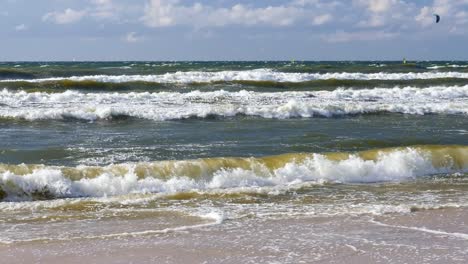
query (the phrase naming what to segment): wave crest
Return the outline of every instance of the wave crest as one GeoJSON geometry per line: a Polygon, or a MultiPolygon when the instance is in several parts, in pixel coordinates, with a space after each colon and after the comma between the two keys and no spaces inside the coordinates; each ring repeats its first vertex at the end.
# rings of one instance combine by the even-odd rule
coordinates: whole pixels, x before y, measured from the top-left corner
{"type": "Polygon", "coordinates": [[[451,78],[468,79],[468,72],[424,72],[390,73],[386,72],[374,73],[347,72],[335,73],[310,73],[280,72],[269,69],[255,69],[257,70],[233,71],[226,71],[208,72],[202,71],[174,72],[156,75],[95,75],[81,76],[61,77],[30,79],[11,79],[1,80],[0,82],[31,82],[35,83],[67,80],[72,81],[91,81],[107,83],[141,82],[158,83],[207,83],[223,81],[260,81],[289,82],[296,83],[317,80],[329,80],[333,79],[338,80],[413,80],[436,79],[451,78]]]}
{"type": "Polygon", "coordinates": [[[205,191],[215,189],[254,188],[269,186],[284,186],[309,182],[321,183],[326,182],[359,183],[401,181],[434,174],[461,172],[468,172],[468,146],[420,146],[416,147],[381,149],[356,153],[300,154],[290,154],[261,158],[212,158],[183,161],[165,161],[146,163],[113,165],[105,167],[91,167],[81,166],[73,168],[38,165],[0,165],[0,198],[9,200],[62,198],[67,197],[98,197],[129,194],[130,193],[161,193],[170,194],[187,191],[205,191]]]}
{"type": "Polygon", "coordinates": [[[61,93],[46,93],[42,92],[28,93],[23,91],[15,92],[4,90],[0,92],[0,117],[17,119],[34,120],[57,119],[77,119],[90,121],[107,119],[131,117],[160,121],[192,118],[229,117],[240,115],[282,119],[291,118],[332,117],[346,115],[386,113],[423,114],[468,114],[468,85],[464,86],[432,87],[422,89],[411,87],[387,89],[381,88],[356,90],[348,89],[339,89],[332,91],[300,92],[279,92],[273,93],[251,92],[243,90],[238,92],[230,92],[222,90],[211,92],[194,91],[186,93],[165,92],[153,93],[146,92],[118,93],[86,93],[74,91],[68,91],[61,93]]]}

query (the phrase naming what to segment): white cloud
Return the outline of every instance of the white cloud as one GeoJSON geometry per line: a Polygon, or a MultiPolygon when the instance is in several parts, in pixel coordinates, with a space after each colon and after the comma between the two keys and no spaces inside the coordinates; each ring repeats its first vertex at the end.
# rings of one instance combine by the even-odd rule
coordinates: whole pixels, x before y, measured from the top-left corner
{"type": "Polygon", "coordinates": [[[397,37],[400,34],[391,32],[379,31],[367,31],[349,32],[340,31],[330,34],[322,35],[322,39],[327,42],[334,43],[340,43],[358,41],[372,41],[390,39],[397,37]]]}
{"type": "Polygon", "coordinates": [[[456,21],[455,23],[460,25],[467,24],[468,24],[468,11],[460,11],[455,14],[456,21]]]}
{"type": "MultiPolygon", "coordinates": [[[[178,2],[174,1],[166,1],[156,0],[151,0],[145,7],[145,14],[143,20],[147,26],[154,27],[161,27],[170,26],[174,24],[174,19],[172,13],[173,13],[174,5],[178,2]]],[[[190,9],[185,9],[184,7],[183,11],[190,11],[190,9]]]]}
{"type": "Polygon", "coordinates": [[[343,4],[339,1],[325,0],[294,0],[290,2],[291,7],[292,6],[295,6],[308,7],[308,6],[319,9],[328,8],[335,8],[343,4]]]}
{"type": "Polygon", "coordinates": [[[18,31],[22,31],[27,30],[27,26],[24,24],[20,24],[16,26],[15,25],[15,30],[18,31]]]}
{"type": "Polygon", "coordinates": [[[74,10],[70,8],[68,8],[62,12],[52,12],[45,14],[42,18],[43,21],[52,21],[53,23],[60,24],[68,24],[76,22],[82,19],[87,13],[87,11],[83,10],[74,10]]]}
{"type": "Polygon", "coordinates": [[[387,13],[393,10],[398,6],[404,5],[407,4],[403,1],[399,0],[353,0],[353,4],[359,8],[359,7],[363,7],[369,12],[374,14],[378,14],[387,13]]]}
{"type": "Polygon", "coordinates": [[[374,13],[381,13],[389,11],[396,3],[398,1],[394,0],[365,0],[360,2],[365,2],[367,5],[368,10],[374,13]]]}
{"type": "Polygon", "coordinates": [[[457,1],[455,0],[449,0],[451,1],[443,0],[435,0],[432,7],[433,12],[437,13],[437,14],[445,16],[445,15],[449,15],[449,14],[453,8],[457,1]]]}
{"type": "Polygon", "coordinates": [[[96,5],[105,6],[111,6],[113,1],[111,0],[92,0],[91,2],[96,5]]]}
{"type": "MultiPolygon", "coordinates": [[[[65,24],[74,23],[84,19],[94,20],[108,27],[108,23],[119,24],[141,22],[146,26],[156,28],[178,26],[190,27],[196,30],[209,30],[226,26],[259,27],[274,27],[278,28],[297,26],[314,28],[329,23],[339,32],[332,35],[335,40],[364,38],[364,32],[383,32],[378,37],[387,37],[394,32],[423,32],[421,27],[427,26],[435,22],[432,14],[436,12],[442,15],[442,22],[438,29],[443,28],[448,32],[457,26],[459,32],[468,22],[468,0],[432,0],[427,6],[408,0],[302,0],[264,1],[249,4],[246,0],[239,4],[227,5],[222,3],[240,2],[220,0],[216,1],[193,0],[189,1],[177,0],[145,0],[139,3],[127,1],[109,0],[86,0],[87,5],[79,10],[69,8],[59,12],[51,12],[43,16],[43,20],[59,24],[65,24]],[[356,36],[350,36],[354,31],[357,31],[356,36]]],[[[316,29],[318,35],[328,28],[322,27],[316,29]]],[[[126,31],[120,31],[123,36],[126,31]]]]}
{"type": "Polygon", "coordinates": [[[91,0],[92,4],[94,5],[90,14],[92,16],[99,19],[112,19],[117,17],[120,11],[117,7],[113,2],[112,0],[91,0]]]}
{"type": "Polygon", "coordinates": [[[378,27],[393,26],[400,26],[404,24],[407,25],[413,16],[416,11],[413,3],[402,0],[353,0],[354,8],[365,8],[363,14],[364,16],[357,24],[358,27],[372,28],[378,27]]]}
{"type": "Polygon", "coordinates": [[[335,2],[325,4],[318,0],[297,0],[281,5],[273,5],[262,7],[254,7],[250,5],[237,4],[229,7],[214,7],[209,5],[205,5],[197,2],[191,5],[183,5],[179,0],[149,0],[145,7],[144,15],[141,20],[149,27],[165,27],[177,25],[190,25],[196,27],[217,27],[229,25],[241,25],[245,26],[264,25],[280,27],[285,26],[290,26],[301,21],[306,22],[316,15],[311,24],[318,25],[329,22],[333,17],[328,13],[320,15],[326,9],[336,6],[335,2]],[[304,8],[313,4],[316,8],[304,8]]]}
{"type": "Polygon", "coordinates": [[[383,16],[375,15],[371,15],[370,17],[364,20],[359,21],[357,25],[357,26],[367,28],[377,27],[381,27],[386,25],[386,18],[383,16]]]}
{"type": "Polygon", "coordinates": [[[129,43],[133,43],[140,42],[144,39],[141,37],[137,36],[137,33],[135,32],[131,32],[129,33],[124,37],[124,41],[129,43]]]}
{"type": "MultiPolygon", "coordinates": [[[[112,20],[116,21],[127,6],[119,4],[115,4],[113,0],[89,0],[89,5],[81,10],[75,10],[68,8],[61,12],[56,12],[58,11],[48,13],[42,17],[42,21],[50,21],[57,24],[68,24],[77,22],[81,20],[86,17],[89,18],[93,18],[97,20],[112,20]]],[[[130,6],[135,7],[135,4],[130,6]]]]}
{"type": "Polygon", "coordinates": [[[320,15],[313,18],[313,24],[316,25],[321,25],[331,21],[333,18],[334,17],[330,14],[322,14],[324,15],[320,15]]]}
{"type": "Polygon", "coordinates": [[[422,8],[421,8],[420,12],[415,18],[415,20],[421,24],[423,26],[427,26],[433,23],[434,19],[431,8],[430,8],[426,6],[422,8]]]}

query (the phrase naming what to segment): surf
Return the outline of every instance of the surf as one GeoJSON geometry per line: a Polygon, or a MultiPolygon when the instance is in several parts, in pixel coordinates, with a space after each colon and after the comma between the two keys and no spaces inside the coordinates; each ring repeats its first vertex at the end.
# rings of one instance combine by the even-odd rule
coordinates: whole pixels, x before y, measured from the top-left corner
{"type": "Polygon", "coordinates": [[[198,118],[229,118],[239,116],[245,116],[275,119],[326,117],[328,118],[346,116],[391,113],[418,115],[435,114],[468,115],[468,85],[464,86],[437,86],[425,88],[409,87],[362,89],[358,90],[341,88],[331,91],[299,91],[277,92],[259,92],[242,90],[237,92],[221,90],[205,92],[197,90],[189,92],[169,92],[91,93],[69,90],[59,93],[12,91],[5,89],[0,92],[0,118],[5,120],[12,119],[18,119],[31,121],[38,120],[82,120],[87,121],[110,120],[126,118],[134,118],[161,121],[180,120],[198,118]]]}
{"type": "Polygon", "coordinates": [[[139,74],[133,75],[98,75],[58,77],[27,79],[6,79],[0,80],[0,82],[27,82],[36,83],[67,80],[76,82],[81,81],[91,81],[109,83],[135,82],[170,83],[197,83],[227,81],[263,81],[286,82],[303,82],[315,80],[329,80],[333,79],[338,80],[412,80],[453,78],[468,79],[468,72],[416,72],[396,73],[382,72],[374,73],[352,72],[314,73],[282,72],[270,69],[257,69],[253,70],[233,71],[186,71],[170,72],[162,74],[153,74],[143,75],[139,74]]]}
{"type": "Polygon", "coordinates": [[[37,200],[80,197],[102,197],[141,193],[155,193],[172,194],[191,191],[250,189],[265,187],[286,186],[307,183],[323,184],[324,182],[349,184],[358,183],[393,182],[413,180],[417,178],[438,174],[468,173],[468,146],[423,145],[409,147],[377,149],[353,153],[340,152],[328,153],[294,153],[265,157],[225,157],[190,160],[175,160],[118,164],[99,167],[87,166],[68,167],[27,164],[12,165],[4,164],[0,165],[0,199],[13,201],[22,200],[37,200]]]}

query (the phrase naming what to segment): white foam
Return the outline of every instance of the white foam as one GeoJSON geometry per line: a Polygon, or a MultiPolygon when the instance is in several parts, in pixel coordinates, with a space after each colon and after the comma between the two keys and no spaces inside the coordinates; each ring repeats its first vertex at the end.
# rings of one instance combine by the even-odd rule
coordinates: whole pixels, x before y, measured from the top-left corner
{"type": "Polygon", "coordinates": [[[427,69],[433,69],[450,68],[467,68],[468,66],[468,65],[461,65],[454,64],[450,65],[435,65],[427,67],[427,69]]]}
{"type": "Polygon", "coordinates": [[[179,175],[176,170],[168,179],[157,175],[152,175],[139,179],[134,171],[134,165],[129,164],[125,175],[119,175],[109,172],[105,172],[94,178],[84,178],[74,181],[67,178],[56,168],[48,168],[38,169],[29,174],[23,175],[17,175],[8,171],[0,174],[0,186],[8,195],[8,199],[27,199],[34,193],[47,191],[47,194],[57,197],[101,197],[139,193],[162,193],[169,194],[188,191],[229,190],[235,188],[281,187],[313,182],[331,182],[356,183],[402,181],[421,176],[459,171],[468,171],[468,167],[455,169],[450,166],[437,168],[433,166],[431,154],[419,149],[408,148],[379,154],[376,160],[365,160],[357,156],[351,156],[347,159],[339,161],[330,160],[326,156],[319,154],[314,154],[300,163],[291,162],[275,170],[262,169],[262,165],[258,163],[255,169],[220,169],[196,179],[183,175],[179,175]]]}
{"type": "Polygon", "coordinates": [[[370,222],[380,226],[391,227],[395,228],[404,229],[422,232],[432,234],[461,239],[466,240],[468,240],[468,234],[456,232],[449,232],[438,230],[431,229],[424,227],[417,227],[397,225],[392,225],[383,223],[375,220],[371,220],[370,222]]]}
{"type": "MultiPolygon", "coordinates": [[[[83,233],[77,236],[77,234],[70,234],[65,231],[55,236],[49,233],[44,233],[42,237],[32,231],[32,233],[28,233],[26,237],[18,237],[12,238],[4,237],[0,238],[0,245],[3,244],[7,245],[16,243],[54,241],[65,241],[89,239],[101,239],[116,238],[131,237],[164,234],[173,233],[195,229],[199,229],[221,224],[225,219],[223,211],[215,210],[203,215],[196,214],[192,215],[207,220],[198,224],[175,226],[177,227],[170,227],[162,229],[153,229],[140,231],[126,232],[110,233],[91,235],[87,233],[83,233]]],[[[134,208],[127,212],[138,213],[134,208]]],[[[16,205],[20,203],[12,203],[16,205]]],[[[146,208],[144,212],[148,211],[146,208]]]]}
{"type": "Polygon", "coordinates": [[[193,83],[223,81],[264,81],[287,82],[302,82],[306,81],[335,79],[344,80],[406,80],[425,79],[448,78],[468,78],[468,72],[420,72],[398,73],[389,73],[385,72],[375,73],[344,72],[338,73],[301,73],[279,72],[269,69],[254,69],[256,70],[236,71],[228,71],[210,72],[196,71],[168,73],[157,75],[98,75],[82,76],[60,77],[36,79],[17,79],[1,80],[0,82],[16,82],[20,81],[31,82],[41,82],[66,80],[79,81],[92,80],[90,81],[117,83],[139,81],[161,83],[193,83]]]}
{"type": "Polygon", "coordinates": [[[300,117],[307,118],[318,116],[328,117],[341,115],[386,112],[412,114],[468,114],[468,85],[460,86],[419,88],[411,87],[387,89],[381,88],[357,90],[347,89],[339,89],[332,91],[300,92],[286,92],[266,93],[246,91],[234,92],[221,91],[207,92],[194,91],[187,93],[166,92],[152,93],[147,92],[137,93],[86,93],[74,91],[68,91],[61,93],[48,93],[42,92],[28,93],[23,91],[15,92],[6,90],[0,91],[0,117],[9,118],[19,118],[29,120],[74,118],[93,121],[94,120],[107,119],[117,116],[127,116],[160,121],[190,118],[191,117],[204,118],[211,115],[230,117],[240,114],[245,115],[279,119],[300,117]]]}

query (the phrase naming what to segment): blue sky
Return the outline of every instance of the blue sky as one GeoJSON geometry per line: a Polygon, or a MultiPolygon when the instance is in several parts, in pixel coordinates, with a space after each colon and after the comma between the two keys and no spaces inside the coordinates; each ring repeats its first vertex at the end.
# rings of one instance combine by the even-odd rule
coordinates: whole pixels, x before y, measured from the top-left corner
{"type": "Polygon", "coordinates": [[[0,33],[2,34],[0,60],[212,60],[379,60],[388,59],[447,60],[468,60],[468,0],[273,0],[239,1],[229,0],[38,0],[0,0],[0,33]],[[433,13],[441,14],[442,18],[440,24],[435,24],[433,13]]]}

